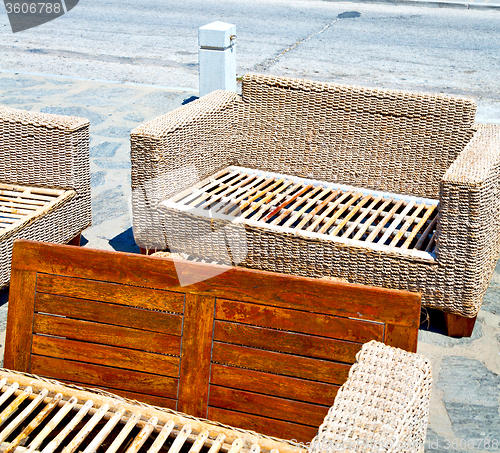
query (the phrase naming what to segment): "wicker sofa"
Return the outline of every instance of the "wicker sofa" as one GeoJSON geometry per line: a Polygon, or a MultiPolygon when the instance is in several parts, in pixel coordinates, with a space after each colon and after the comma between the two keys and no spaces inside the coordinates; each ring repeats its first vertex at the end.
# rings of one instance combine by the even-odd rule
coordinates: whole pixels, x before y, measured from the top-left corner
{"type": "Polygon", "coordinates": [[[220,451],[231,452],[317,453],[331,451],[369,452],[373,451],[402,452],[424,451],[432,377],[428,360],[419,355],[407,352],[373,341],[365,344],[357,356],[357,361],[351,368],[348,381],[342,386],[316,437],[307,445],[288,440],[283,440],[197,418],[168,409],[154,407],[99,390],[73,386],[27,374],[0,369],[0,408],[5,422],[0,433],[0,440],[5,448],[12,452],[20,444],[37,451],[52,452],[59,446],[63,452],[70,452],[79,447],[79,451],[91,451],[109,447],[111,451],[135,453],[139,451],[158,452],[163,446],[171,452],[186,451],[191,443],[191,452],[208,451],[215,453],[220,451]],[[37,435],[26,438],[36,425],[37,435]],[[31,404],[20,405],[26,398],[31,404]],[[91,429],[100,422],[101,428],[91,429]],[[52,410],[55,415],[47,417],[52,410]]]}
{"type": "Polygon", "coordinates": [[[91,224],[90,166],[89,155],[89,121],[81,118],[48,114],[36,113],[0,106],[0,287],[8,286],[10,278],[10,267],[13,243],[16,238],[30,239],[58,243],[79,243],[79,234],[91,224]]]}
{"type": "MultiPolygon", "coordinates": [[[[242,96],[229,92],[215,92],[133,130],[131,136],[133,226],[136,241],[142,249],[170,249],[194,256],[218,260],[230,244],[233,264],[272,271],[317,277],[329,276],[369,285],[421,292],[423,305],[444,311],[450,336],[470,335],[498,256],[500,225],[499,175],[500,167],[500,127],[474,124],[475,103],[467,99],[344,86],[293,79],[249,74],[242,78],[242,96]],[[178,202],[183,196],[188,198],[203,186],[233,170],[278,178],[282,174],[292,183],[314,186],[320,183],[328,189],[354,192],[373,203],[393,200],[392,214],[400,225],[380,230],[378,217],[371,227],[379,235],[377,244],[366,230],[367,244],[347,228],[349,219],[335,218],[328,220],[329,231],[299,229],[292,223],[274,225],[237,214],[225,216],[191,206],[186,209],[178,202]],[[412,221],[416,231],[404,245],[412,221]],[[420,206],[426,216],[420,214],[411,206],[420,206]],[[224,231],[224,235],[209,235],[210,231],[224,231]]],[[[262,199],[247,198],[238,205],[263,208],[262,199]]],[[[283,210],[269,213],[263,220],[279,216],[283,210]]],[[[357,226],[367,228],[364,216],[357,226]]],[[[366,212],[379,209],[371,203],[366,212]]],[[[343,209],[352,216],[353,208],[343,209]]]]}

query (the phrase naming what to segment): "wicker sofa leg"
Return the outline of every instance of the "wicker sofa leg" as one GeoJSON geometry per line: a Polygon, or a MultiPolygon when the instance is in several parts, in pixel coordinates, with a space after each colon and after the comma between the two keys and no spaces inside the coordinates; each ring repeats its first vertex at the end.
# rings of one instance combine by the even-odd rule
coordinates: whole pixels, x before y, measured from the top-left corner
{"type": "Polygon", "coordinates": [[[456,314],[450,313],[444,313],[445,323],[446,327],[448,336],[460,338],[463,337],[471,337],[477,317],[471,318],[464,317],[456,314]]]}
{"type": "Polygon", "coordinates": [[[70,245],[76,246],[80,246],[81,240],[81,233],[78,234],[70,240],[67,244],[70,245]]]}

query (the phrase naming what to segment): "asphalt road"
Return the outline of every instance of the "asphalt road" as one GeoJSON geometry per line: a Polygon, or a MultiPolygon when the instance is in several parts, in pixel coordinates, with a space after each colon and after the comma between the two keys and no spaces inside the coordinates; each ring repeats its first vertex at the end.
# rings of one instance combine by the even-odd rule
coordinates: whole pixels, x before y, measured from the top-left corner
{"type": "Polygon", "coordinates": [[[56,20],[16,34],[12,33],[4,6],[0,5],[0,69],[143,83],[164,86],[198,89],[197,28],[214,20],[230,22],[237,25],[238,74],[254,71],[343,83],[474,96],[479,103],[478,120],[500,123],[500,10],[481,11],[318,1],[286,1],[276,0],[246,1],[152,0],[145,1],[115,0],[100,1],[82,0],[73,10],[56,20]]]}

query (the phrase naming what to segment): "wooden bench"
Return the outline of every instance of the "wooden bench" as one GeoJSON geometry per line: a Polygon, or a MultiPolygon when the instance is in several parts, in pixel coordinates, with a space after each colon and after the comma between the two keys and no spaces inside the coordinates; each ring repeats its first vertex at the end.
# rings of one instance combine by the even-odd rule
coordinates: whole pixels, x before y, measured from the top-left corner
{"type": "Polygon", "coordinates": [[[82,385],[103,387],[115,393],[189,414],[280,437],[307,441],[312,439],[332,403],[339,388],[346,380],[356,354],[364,343],[374,339],[409,351],[416,351],[421,297],[414,293],[238,268],[233,268],[186,261],[182,263],[183,274],[196,278],[197,282],[184,287],[179,284],[174,260],[169,259],[18,240],[14,245],[5,355],[5,367],[82,385]]]}

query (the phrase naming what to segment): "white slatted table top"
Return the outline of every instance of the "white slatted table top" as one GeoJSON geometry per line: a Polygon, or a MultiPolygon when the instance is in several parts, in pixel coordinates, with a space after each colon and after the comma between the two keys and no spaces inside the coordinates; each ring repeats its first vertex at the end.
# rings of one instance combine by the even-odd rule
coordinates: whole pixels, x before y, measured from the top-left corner
{"type": "Polygon", "coordinates": [[[376,250],[408,255],[430,261],[436,260],[434,254],[438,208],[438,200],[375,191],[362,188],[231,166],[162,202],[163,206],[211,218],[217,218],[295,234],[304,237],[326,239],[376,250]]]}
{"type": "Polygon", "coordinates": [[[0,237],[17,228],[37,218],[42,216],[74,196],[75,190],[66,190],[0,183],[0,237]]]}

